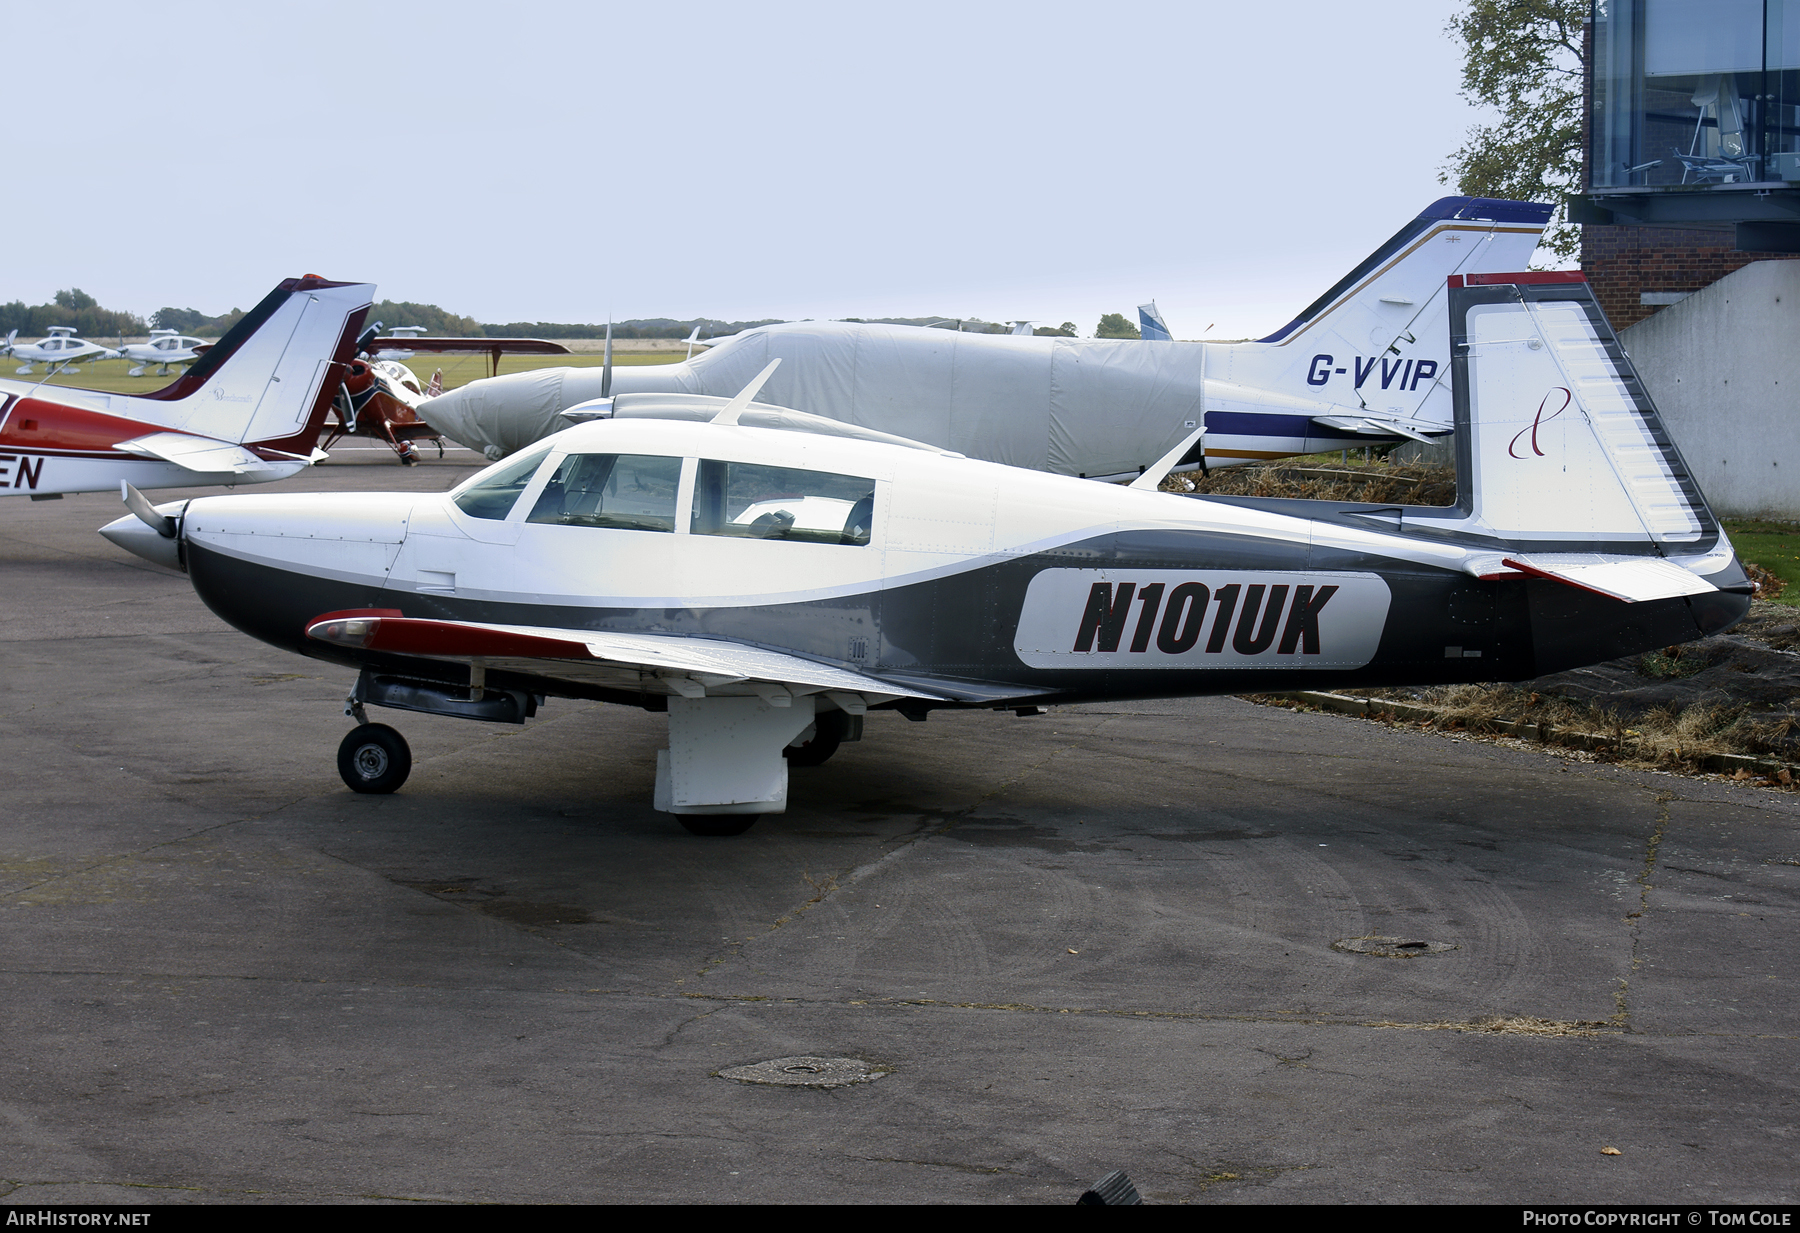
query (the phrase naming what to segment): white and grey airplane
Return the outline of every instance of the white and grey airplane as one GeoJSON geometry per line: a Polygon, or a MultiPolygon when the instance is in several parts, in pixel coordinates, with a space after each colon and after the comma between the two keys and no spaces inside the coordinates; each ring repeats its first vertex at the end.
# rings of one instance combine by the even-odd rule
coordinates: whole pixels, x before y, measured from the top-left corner
{"type": "Polygon", "coordinates": [[[8,332],[4,344],[0,344],[0,353],[25,361],[16,370],[17,375],[32,375],[34,364],[44,363],[51,372],[79,373],[81,368],[70,366],[78,361],[119,358],[120,352],[76,337],[74,327],[51,326],[47,337],[36,343],[16,343],[17,329],[8,332]]]}
{"type": "Polygon", "coordinates": [[[150,365],[157,365],[156,376],[170,376],[170,365],[184,366],[194,362],[201,353],[195,348],[207,348],[214,340],[185,336],[174,330],[152,330],[147,343],[122,346],[120,353],[134,365],[127,371],[130,376],[141,376],[150,365]]]}
{"type": "Polygon", "coordinates": [[[345,709],[358,723],[339,748],[339,774],[357,792],[391,792],[406,779],[411,754],[398,731],[366,720],[370,705],[521,724],[549,697],[598,699],[667,713],[668,747],[659,753],[654,804],[699,834],[734,834],[786,804],[789,765],[821,762],[875,710],[919,719],[947,706],[1031,712],[1049,703],[1272,690],[1521,679],[1698,638],[1732,625],[1749,609],[1750,585],[1580,273],[1452,276],[1441,350],[1454,374],[1460,503],[1445,508],[1173,495],[1154,488],[1192,443],[1182,438],[1128,487],[1012,468],[754,400],[779,359],[734,396],[625,393],[587,410],[596,416],[484,470],[448,493],[219,495],[152,506],[137,493],[103,535],[142,557],[184,570],[206,605],[239,629],[278,647],[361,670],[345,709]]]}
{"type": "Polygon", "coordinates": [[[420,405],[418,415],[451,438],[499,459],[567,426],[561,412],[608,392],[731,395],[772,359],[784,360],[766,395],[772,403],[951,449],[976,458],[1066,475],[1118,480],[1132,478],[1203,424],[1207,431],[1180,464],[1190,470],[1373,444],[1434,440],[1450,431],[1445,281],[1449,275],[1524,269],[1552,210],[1548,205],[1452,196],[1432,204],[1279,331],[1259,341],[1234,343],[1173,342],[1144,315],[1147,341],[1033,337],[1027,323],[1012,335],[877,324],[802,322],[759,327],[725,339],[685,363],[618,370],[552,368],[476,381],[420,405]]]}

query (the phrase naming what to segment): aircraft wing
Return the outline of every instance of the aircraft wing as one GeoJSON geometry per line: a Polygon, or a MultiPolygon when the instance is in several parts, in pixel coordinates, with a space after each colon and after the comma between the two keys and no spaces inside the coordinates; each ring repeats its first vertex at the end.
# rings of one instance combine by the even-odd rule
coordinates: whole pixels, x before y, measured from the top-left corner
{"type": "Polygon", "coordinates": [[[540,676],[690,697],[755,694],[775,706],[786,706],[795,695],[823,694],[854,715],[876,704],[904,697],[942,701],[946,696],[904,686],[869,675],[814,662],[797,656],[715,639],[494,624],[404,617],[396,610],[372,609],[327,613],[311,621],[306,635],[333,644],[454,661],[470,661],[472,667],[518,671],[540,676]]]}
{"type": "Polygon", "coordinates": [[[367,346],[373,351],[384,347],[417,352],[447,353],[454,352],[528,354],[571,354],[568,348],[560,343],[539,339],[517,338],[472,338],[422,337],[416,338],[376,337],[367,346]]]}
{"type": "Polygon", "coordinates": [[[1464,565],[1464,571],[1488,580],[1538,576],[1629,603],[1712,592],[1718,588],[1672,561],[1657,557],[1595,554],[1519,554],[1489,553],[1471,555],[1464,565]]]}
{"type": "Polygon", "coordinates": [[[1440,436],[1450,431],[1449,425],[1439,425],[1375,414],[1351,414],[1347,415],[1320,415],[1312,417],[1315,423],[1365,434],[1386,436],[1399,435],[1427,444],[1432,443],[1435,439],[1426,432],[1435,432],[1440,436]]]}
{"type": "Polygon", "coordinates": [[[159,432],[117,443],[114,448],[145,457],[156,458],[204,475],[242,474],[268,470],[271,464],[251,451],[235,444],[211,438],[176,432],[159,432]]]}

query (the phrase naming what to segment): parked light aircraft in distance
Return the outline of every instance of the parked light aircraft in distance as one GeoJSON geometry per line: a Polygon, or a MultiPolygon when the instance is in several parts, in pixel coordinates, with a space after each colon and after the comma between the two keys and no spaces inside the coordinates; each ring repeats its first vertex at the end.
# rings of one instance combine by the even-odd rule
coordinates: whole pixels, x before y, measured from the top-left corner
{"type": "MultiPolygon", "coordinates": [[[[1060,338],[968,333],[959,330],[841,322],[797,322],[747,329],[683,363],[621,370],[613,391],[730,395],[773,358],[784,360],[766,395],[772,403],[937,445],[985,460],[1086,478],[1131,479],[1202,424],[1207,430],[1178,468],[1192,470],[1348,447],[1434,439],[1450,431],[1445,281],[1449,275],[1520,269],[1529,261],[1552,206],[1452,196],[1431,205],[1279,331],[1255,342],[1215,343],[1060,338]]],[[[600,395],[601,375],[590,369],[558,368],[478,381],[421,404],[417,413],[453,439],[498,459],[566,426],[562,411],[600,395]]]]}
{"type": "Polygon", "coordinates": [[[170,376],[170,365],[186,365],[196,361],[199,353],[195,348],[206,349],[212,340],[185,336],[174,330],[152,330],[147,343],[124,345],[119,352],[134,365],[127,371],[130,376],[142,376],[149,365],[157,365],[157,375],[170,376]]]}
{"type": "Polygon", "coordinates": [[[17,375],[31,375],[34,364],[43,363],[53,372],[79,373],[81,368],[69,366],[78,361],[119,358],[120,352],[76,337],[74,327],[51,326],[47,337],[35,344],[15,342],[17,330],[9,331],[0,353],[25,361],[16,370],[17,375]]]}
{"type": "Polygon", "coordinates": [[[52,497],[71,492],[117,490],[122,481],[143,488],[249,484],[283,479],[324,456],[315,446],[329,406],[341,386],[374,287],[329,282],[310,275],[281,283],[173,383],[142,395],[115,394],[0,379],[0,496],[52,497]]]}
{"type": "Polygon", "coordinates": [[[1175,495],[1154,488],[1190,445],[1181,439],[1130,486],[1104,485],[986,462],[753,400],[779,359],[733,397],[626,393],[586,410],[596,417],[482,471],[448,493],[216,495],[154,506],[128,490],[130,513],[101,530],[123,548],[186,572],[203,601],[230,624],[275,646],[361,670],[345,708],[358,724],[339,747],[339,774],[357,792],[391,792],[406,778],[411,754],[398,731],[365,719],[370,705],[521,724],[549,696],[604,700],[667,713],[668,747],[658,754],[655,804],[701,834],[732,834],[786,805],[789,762],[820,762],[875,709],[920,719],[945,706],[1030,712],[1048,703],[1274,690],[1520,679],[1695,639],[1728,627],[1747,612],[1751,586],[1579,272],[1452,276],[1446,289],[1460,504],[1424,507],[1175,495]]]}
{"type": "MultiPolygon", "coordinates": [[[[419,458],[417,442],[430,441],[437,445],[439,458],[443,455],[443,434],[417,416],[415,408],[426,399],[442,393],[441,369],[427,385],[395,356],[413,357],[415,350],[397,350],[383,346],[389,339],[377,337],[382,325],[376,321],[359,340],[357,358],[348,366],[342,388],[332,404],[335,420],[321,448],[327,451],[347,436],[377,439],[389,446],[404,465],[413,465],[419,458]]],[[[502,353],[568,354],[567,347],[540,339],[423,338],[422,327],[405,327],[407,347],[441,353],[488,352],[496,369],[502,353]]]]}
{"type": "Polygon", "coordinates": [[[404,362],[415,357],[416,352],[406,348],[406,343],[414,338],[424,336],[427,332],[426,327],[405,326],[392,328],[388,337],[377,339],[373,345],[378,348],[372,358],[378,361],[404,362]]]}

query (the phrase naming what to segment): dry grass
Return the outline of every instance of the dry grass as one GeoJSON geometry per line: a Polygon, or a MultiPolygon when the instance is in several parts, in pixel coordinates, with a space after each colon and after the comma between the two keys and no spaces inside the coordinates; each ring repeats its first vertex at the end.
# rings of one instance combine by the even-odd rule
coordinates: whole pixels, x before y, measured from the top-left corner
{"type": "Polygon", "coordinates": [[[1216,469],[1208,473],[1171,476],[1161,485],[1163,491],[1200,495],[1220,495],[1327,500],[1354,503],[1435,506],[1455,505],[1457,492],[1455,468],[1381,462],[1342,464],[1337,455],[1317,455],[1269,464],[1253,464],[1216,469]]]}
{"type": "Polygon", "coordinates": [[[1600,760],[1689,774],[1706,772],[1705,759],[1728,754],[1785,761],[1800,759],[1800,722],[1788,715],[1762,720],[1746,705],[1711,705],[1665,706],[1625,719],[1615,708],[1549,695],[1508,684],[1466,684],[1421,688],[1343,690],[1348,695],[1430,708],[1436,713],[1429,719],[1402,718],[1376,710],[1369,717],[1392,725],[1476,736],[1505,736],[1501,725],[1534,724],[1559,732],[1585,734],[1601,738],[1601,745],[1590,753],[1600,760]]]}

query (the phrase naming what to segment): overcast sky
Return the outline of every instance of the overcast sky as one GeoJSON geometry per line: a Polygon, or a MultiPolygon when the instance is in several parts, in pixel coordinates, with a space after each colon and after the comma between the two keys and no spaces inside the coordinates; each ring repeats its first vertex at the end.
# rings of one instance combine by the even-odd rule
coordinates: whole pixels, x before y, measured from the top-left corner
{"type": "Polygon", "coordinates": [[[22,10],[5,83],[14,108],[0,299],[37,303],[77,285],[114,309],[248,307],[281,278],[306,273],[378,283],[382,296],[437,304],[484,321],[960,315],[1081,325],[1156,297],[1178,338],[1257,336],[1278,327],[1446,189],[1436,176],[1476,115],[1456,96],[1461,54],[1443,33],[1452,0],[1268,3],[660,3],[362,3],[286,5],[104,4],[22,10]]]}

